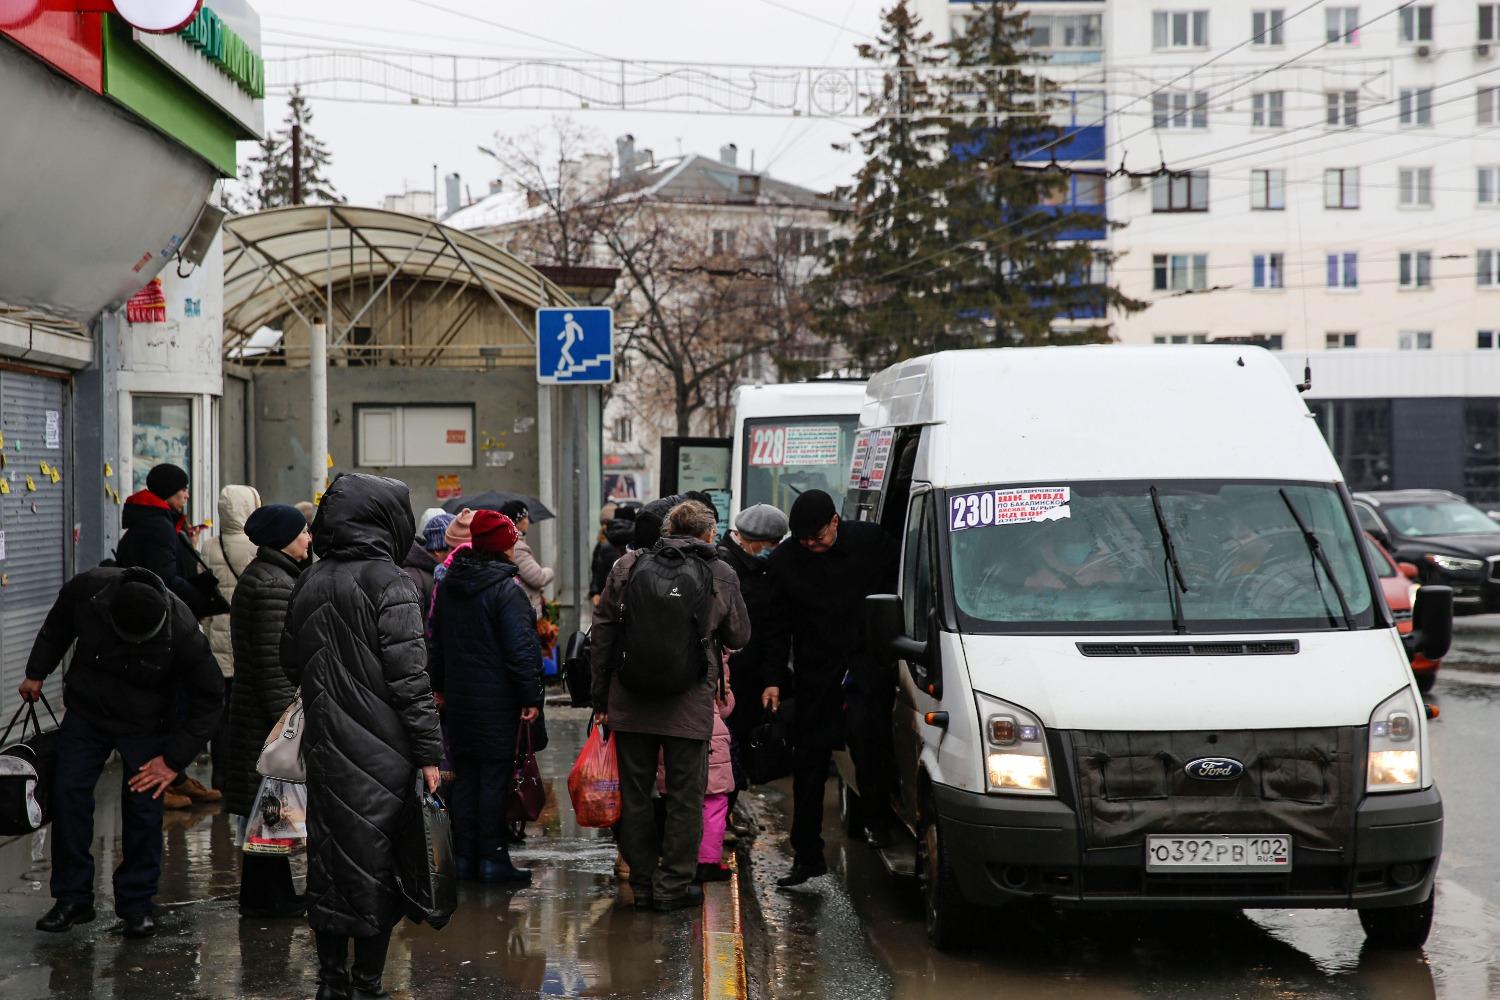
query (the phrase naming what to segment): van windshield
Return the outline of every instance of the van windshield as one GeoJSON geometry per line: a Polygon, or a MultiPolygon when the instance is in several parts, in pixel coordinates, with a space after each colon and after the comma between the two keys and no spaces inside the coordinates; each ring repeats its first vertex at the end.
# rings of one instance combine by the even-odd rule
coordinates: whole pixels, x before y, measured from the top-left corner
{"type": "Polygon", "coordinates": [[[1171,570],[1152,498],[1153,485],[1181,573],[1180,619],[1187,633],[1325,630],[1374,626],[1374,598],[1342,496],[1328,484],[1231,481],[1164,480],[1041,484],[953,490],[946,494],[952,592],[964,629],[979,632],[1171,632],[1175,629],[1171,570]],[[1320,546],[1327,565],[1315,555],[1298,519],[1320,546]]]}
{"type": "Polygon", "coordinates": [[[773,417],[745,419],[743,427],[741,482],[743,495],[739,500],[741,510],[763,502],[788,511],[798,495],[810,489],[821,489],[837,499],[844,495],[859,418],[857,414],[809,417],[773,417]]]}

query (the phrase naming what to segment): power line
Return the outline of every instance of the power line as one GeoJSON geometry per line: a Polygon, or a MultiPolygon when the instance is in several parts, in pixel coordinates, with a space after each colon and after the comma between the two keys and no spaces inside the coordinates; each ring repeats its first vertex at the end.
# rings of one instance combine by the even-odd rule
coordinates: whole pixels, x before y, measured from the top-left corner
{"type": "Polygon", "coordinates": [[[465,11],[444,6],[429,0],[406,0],[410,3],[491,26],[502,30],[547,43],[560,48],[570,49],[597,58],[619,63],[624,63],[632,61],[611,56],[568,42],[546,36],[487,18],[465,11]]]}
{"type": "MultiPolygon", "coordinates": [[[[828,26],[836,28],[841,32],[847,31],[872,41],[878,41],[877,37],[847,27],[848,14],[845,15],[844,23],[837,23],[828,19],[774,0],[759,0],[759,2],[809,20],[828,26]]],[[[851,12],[855,5],[851,4],[851,12]]]]}

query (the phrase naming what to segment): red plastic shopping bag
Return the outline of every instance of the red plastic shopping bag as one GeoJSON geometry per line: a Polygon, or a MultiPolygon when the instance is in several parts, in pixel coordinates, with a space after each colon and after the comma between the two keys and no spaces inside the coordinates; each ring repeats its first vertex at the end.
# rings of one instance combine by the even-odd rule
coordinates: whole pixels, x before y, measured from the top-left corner
{"type": "Polygon", "coordinates": [[[579,825],[594,828],[608,828],[618,822],[621,812],[620,780],[615,746],[612,737],[605,739],[602,734],[603,726],[592,726],[589,736],[570,773],[568,780],[568,790],[579,825]]]}

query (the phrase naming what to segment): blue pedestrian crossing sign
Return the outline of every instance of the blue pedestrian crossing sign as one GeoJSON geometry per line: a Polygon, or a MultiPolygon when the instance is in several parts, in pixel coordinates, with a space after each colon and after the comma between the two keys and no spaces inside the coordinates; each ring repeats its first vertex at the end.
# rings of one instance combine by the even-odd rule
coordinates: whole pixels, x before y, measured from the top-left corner
{"type": "Polygon", "coordinates": [[[613,322],[612,309],[605,307],[538,308],[536,315],[537,379],[539,384],[561,385],[570,384],[607,384],[613,382],[613,322]]]}

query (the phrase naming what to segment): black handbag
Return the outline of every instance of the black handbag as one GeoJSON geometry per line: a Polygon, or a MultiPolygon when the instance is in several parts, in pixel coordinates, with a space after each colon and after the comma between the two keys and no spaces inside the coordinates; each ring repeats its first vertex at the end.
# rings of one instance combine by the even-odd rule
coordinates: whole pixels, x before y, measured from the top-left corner
{"type": "MultiPolygon", "coordinates": [[[[0,837],[32,833],[51,821],[50,791],[57,758],[57,729],[45,732],[41,729],[34,702],[27,702],[19,707],[0,739],[0,837]],[[11,732],[19,720],[21,741],[9,743],[11,732]]],[[[55,727],[58,721],[43,695],[41,699],[55,727]]]]}
{"type": "Polygon", "coordinates": [[[200,617],[211,617],[229,613],[230,604],[222,595],[216,575],[194,548],[179,536],[179,541],[201,568],[201,572],[189,576],[184,574],[186,581],[201,595],[203,602],[201,611],[197,608],[192,609],[200,617]]]}
{"type": "Polygon", "coordinates": [[[563,665],[563,675],[572,707],[591,707],[592,671],[591,667],[589,634],[578,630],[569,639],[565,647],[563,665]]]}
{"type": "Polygon", "coordinates": [[[789,701],[782,701],[777,711],[767,710],[761,723],[753,728],[743,754],[743,760],[746,776],[751,785],[763,784],[791,775],[794,763],[793,728],[793,703],[789,701]]]}
{"type": "Polygon", "coordinates": [[[397,880],[406,905],[406,917],[416,923],[425,923],[437,930],[443,928],[457,909],[458,892],[452,832],[449,815],[440,798],[428,792],[419,772],[414,798],[404,811],[397,846],[397,880]]]}

